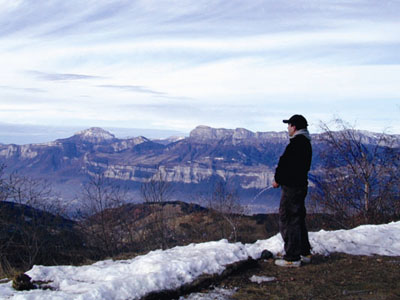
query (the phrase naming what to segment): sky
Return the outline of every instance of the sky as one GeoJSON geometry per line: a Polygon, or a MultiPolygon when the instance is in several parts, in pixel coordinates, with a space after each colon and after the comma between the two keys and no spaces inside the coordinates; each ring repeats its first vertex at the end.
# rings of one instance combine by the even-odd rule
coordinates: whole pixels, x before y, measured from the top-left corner
{"type": "Polygon", "coordinates": [[[297,113],[302,114],[308,119],[311,131],[318,131],[321,123],[339,117],[359,129],[400,134],[400,1],[344,0],[246,0],[214,1],[200,0],[95,0],[51,0],[0,0],[0,127],[21,126],[25,128],[80,128],[97,127],[118,129],[149,129],[181,133],[187,133],[200,124],[218,128],[244,128],[254,131],[283,131],[287,128],[281,121],[297,113]]]}
{"type": "MultiPolygon", "coordinates": [[[[91,265],[79,266],[35,266],[26,273],[34,281],[41,281],[48,282],[52,289],[27,291],[18,292],[13,289],[11,281],[5,282],[0,282],[0,299],[37,300],[47,299],[68,300],[115,299],[115,300],[138,299],[147,294],[165,289],[176,289],[195,280],[203,274],[221,274],[230,264],[250,258],[259,259],[263,250],[267,249],[275,255],[284,252],[282,237],[278,234],[268,239],[258,241],[252,244],[230,243],[224,240],[181,246],[165,250],[152,251],[145,255],[138,256],[132,259],[115,261],[109,260],[97,262],[91,265]]],[[[309,238],[314,254],[328,255],[336,252],[354,255],[367,255],[400,256],[400,222],[393,222],[388,224],[378,225],[365,225],[348,230],[309,232],[309,238]]],[[[223,299],[222,294],[229,295],[233,294],[234,290],[220,292],[221,297],[217,297],[214,293],[210,295],[190,295],[181,299],[202,300],[223,299]]],[[[267,276],[258,276],[255,271],[254,275],[249,278],[253,282],[273,281],[281,279],[267,276]]]]}

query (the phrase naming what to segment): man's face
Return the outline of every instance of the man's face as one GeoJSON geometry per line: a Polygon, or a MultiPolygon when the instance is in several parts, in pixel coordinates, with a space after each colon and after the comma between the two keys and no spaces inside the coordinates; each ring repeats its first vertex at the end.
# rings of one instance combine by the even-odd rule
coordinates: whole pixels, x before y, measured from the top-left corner
{"type": "Polygon", "coordinates": [[[289,123],[288,124],[288,132],[290,137],[292,137],[294,134],[296,130],[296,126],[292,125],[289,123]]]}

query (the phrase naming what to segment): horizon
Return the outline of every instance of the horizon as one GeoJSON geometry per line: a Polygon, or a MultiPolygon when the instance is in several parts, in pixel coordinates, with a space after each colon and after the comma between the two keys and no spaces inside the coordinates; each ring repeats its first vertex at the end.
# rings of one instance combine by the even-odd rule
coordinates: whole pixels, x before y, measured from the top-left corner
{"type": "Polygon", "coordinates": [[[245,128],[254,132],[286,130],[280,121],[296,114],[303,114],[309,121],[312,132],[318,131],[319,120],[327,121],[337,116],[361,129],[376,132],[389,131],[400,134],[400,3],[393,1],[372,2],[365,0],[354,2],[335,0],[323,3],[309,0],[289,1],[260,0],[217,2],[207,0],[170,2],[164,0],[104,1],[89,2],[73,0],[67,1],[57,0],[51,1],[3,0],[0,9],[0,62],[2,66],[0,90],[0,119],[3,123],[24,126],[63,127],[63,123],[78,128],[100,127],[105,128],[141,128],[179,132],[188,132],[199,124],[206,124],[214,128],[245,128]]]}

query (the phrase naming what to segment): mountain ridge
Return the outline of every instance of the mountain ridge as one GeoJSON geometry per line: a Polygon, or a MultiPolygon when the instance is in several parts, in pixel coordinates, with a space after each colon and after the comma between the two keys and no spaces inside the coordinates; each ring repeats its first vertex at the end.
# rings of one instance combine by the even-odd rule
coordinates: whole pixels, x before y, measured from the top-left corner
{"type": "Polygon", "coordinates": [[[193,139],[208,140],[214,140],[230,138],[233,140],[243,140],[256,138],[260,138],[262,139],[275,137],[276,138],[287,138],[287,132],[283,131],[279,132],[254,132],[244,128],[229,129],[221,128],[214,128],[207,126],[203,125],[199,125],[194,129],[190,132],[189,137],[193,139]]]}
{"type": "MultiPolygon", "coordinates": [[[[43,144],[11,145],[0,145],[0,163],[5,164],[7,173],[16,172],[49,180],[65,199],[73,199],[83,184],[96,174],[101,173],[109,179],[127,185],[133,194],[132,199],[140,200],[140,185],[158,175],[177,186],[174,200],[193,201],[197,194],[211,191],[216,182],[223,180],[230,184],[231,188],[248,202],[262,202],[262,196],[254,200],[257,194],[271,185],[278,160],[289,140],[286,132],[254,132],[241,128],[234,129],[214,128],[202,125],[191,131],[189,137],[162,142],[141,136],[125,139],[116,138],[113,134],[103,129],[94,127],[78,132],[70,137],[43,144]]],[[[312,134],[313,146],[317,154],[321,146],[322,134],[312,134]]],[[[276,205],[277,195],[268,190],[263,196],[272,196],[271,205],[276,205]]],[[[371,133],[365,141],[373,142],[375,136],[371,133]]],[[[316,156],[313,162],[314,168],[319,164],[316,156]]],[[[397,135],[397,145],[400,145],[400,139],[397,135]]]]}

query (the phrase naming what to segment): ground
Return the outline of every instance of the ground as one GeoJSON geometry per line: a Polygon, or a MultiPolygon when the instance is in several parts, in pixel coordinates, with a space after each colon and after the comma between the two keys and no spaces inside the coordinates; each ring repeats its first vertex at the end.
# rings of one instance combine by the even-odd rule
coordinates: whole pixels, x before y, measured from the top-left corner
{"type": "Polygon", "coordinates": [[[260,260],[255,268],[249,269],[228,277],[217,286],[229,289],[238,289],[231,299],[239,300],[282,299],[294,300],[329,299],[400,299],[400,257],[366,256],[354,256],[343,254],[333,254],[327,257],[318,255],[313,257],[313,263],[299,268],[284,268],[275,266],[273,260],[260,260]],[[274,277],[274,282],[252,283],[249,279],[252,275],[274,277]]]}

